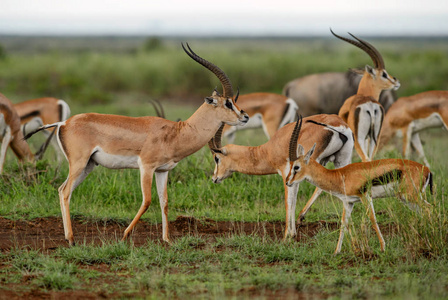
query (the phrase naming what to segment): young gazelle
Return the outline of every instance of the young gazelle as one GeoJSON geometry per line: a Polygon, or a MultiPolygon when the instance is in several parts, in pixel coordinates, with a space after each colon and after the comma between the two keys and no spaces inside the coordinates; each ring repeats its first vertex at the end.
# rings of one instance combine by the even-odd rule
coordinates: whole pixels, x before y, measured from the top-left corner
{"type": "MultiPolygon", "coordinates": [[[[288,156],[290,137],[294,127],[294,123],[290,123],[279,129],[269,141],[262,145],[254,147],[236,145],[232,144],[221,146],[221,129],[209,143],[213,154],[215,163],[213,178],[213,183],[219,183],[234,172],[238,172],[251,175],[263,175],[278,174],[283,177],[285,192],[286,219],[285,238],[296,236],[295,211],[298,189],[298,185],[286,186],[287,170],[284,163],[288,156]]],[[[350,163],[353,149],[353,139],[351,129],[336,115],[315,115],[303,119],[303,127],[299,138],[301,142],[309,147],[317,141],[317,148],[312,158],[318,163],[325,165],[331,160],[337,169],[350,163]]],[[[305,207],[309,208],[320,194],[322,189],[317,188],[305,207]]],[[[300,219],[304,217],[307,209],[303,209],[300,219]]]]}
{"type": "Polygon", "coordinates": [[[421,141],[420,142],[419,132],[428,128],[443,127],[448,131],[448,91],[428,91],[408,97],[401,97],[391,106],[385,117],[380,137],[380,148],[386,144],[396,133],[401,133],[403,140],[403,154],[406,158],[410,157],[411,150],[415,150],[420,158],[424,161],[425,165],[429,167],[429,163],[425,156],[421,141]]]}
{"type": "Polygon", "coordinates": [[[194,60],[215,74],[221,82],[223,89],[223,95],[213,92],[212,97],[205,97],[205,102],[188,120],[176,122],[156,117],[131,117],[90,113],[76,115],[63,122],[43,126],[38,130],[57,127],[57,139],[69,163],[69,176],[59,189],[59,195],[66,238],[70,245],[74,245],[74,240],[70,218],[69,205],[72,192],[86,177],[97,164],[108,168],[115,169],[131,168],[140,169],[143,201],[138,212],[124,233],[123,239],[127,238],[143,214],[148,208],[151,202],[151,188],[154,173],[162,214],[163,240],[169,242],[167,215],[168,211],[167,180],[169,171],[175,167],[179,161],[202,148],[213,136],[223,123],[234,125],[241,125],[248,122],[249,117],[235,104],[238,94],[233,100],[233,91],[231,83],[227,76],[220,68],[195,54],[187,44],[188,50],[182,45],[186,53],[194,60]]]}
{"type": "Polygon", "coordinates": [[[429,204],[421,197],[429,183],[429,185],[432,194],[432,174],[427,167],[413,161],[398,159],[386,159],[367,162],[353,163],[339,169],[330,170],[325,168],[311,158],[315,152],[316,144],[304,155],[304,146],[298,144],[298,136],[300,129],[296,125],[290,141],[290,155],[285,166],[286,180],[286,185],[291,188],[305,180],[340,199],[343,203],[343,210],[339,240],[336,248],[335,255],[341,251],[344,234],[347,229],[354,203],[364,200],[368,204],[369,216],[380,242],[381,250],[385,251],[385,242],[376,220],[372,199],[397,195],[402,201],[406,201],[412,209],[422,199],[425,204],[429,204]]]}
{"type": "Polygon", "coordinates": [[[386,71],[384,62],[380,53],[369,43],[350,34],[355,40],[348,39],[340,36],[331,31],[334,36],[351,44],[365,51],[371,58],[374,64],[374,68],[366,65],[365,70],[360,72],[363,76],[359,84],[357,94],[347,99],[339,111],[339,116],[347,123],[354,133],[355,145],[355,150],[363,161],[371,161],[376,151],[378,144],[378,140],[384,115],[384,109],[378,101],[380,94],[382,90],[398,89],[400,85],[399,81],[394,77],[390,76],[386,71]]]}
{"type": "Polygon", "coordinates": [[[2,174],[7,150],[8,146],[10,146],[16,156],[17,156],[20,162],[24,160],[29,162],[34,161],[34,156],[31,151],[28,145],[24,140],[22,131],[20,129],[20,119],[13,105],[10,100],[6,98],[3,94],[0,94],[0,130],[1,144],[2,142],[0,153],[0,174],[2,174]]]}
{"type": "Polygon", "coordinates": [[[227,138],[227,143],[233,143],[236,131],[245,129],[262,127],[268,139],[274,135],[277,130],[285,125],[294,121],[298,107],[294,100],[282,95],[271,93],[252,93],[239,96],[239,106],[249,115],[250,120],[244,127],[224,125],[223,136],[227,138]]]}
{"type": "MultiPolygon", "coordinates": [[[[63,100],[50,97],[34,99],[15,104],[14,106],[20,118],[22,132],[24,136],[42,126],[48,124],[65,121],[70,115],[70,109],[67,103],[63,100]]],[[[57,159],[59,163],[62,159],[62,154],[55,138],[52,138],[53,128],[49,128],[49,129],[42,131],[50,141],[57,154],[57,159]]],[[[39,156],[43,155],[43,151],[39,151],[39,156]]]]}

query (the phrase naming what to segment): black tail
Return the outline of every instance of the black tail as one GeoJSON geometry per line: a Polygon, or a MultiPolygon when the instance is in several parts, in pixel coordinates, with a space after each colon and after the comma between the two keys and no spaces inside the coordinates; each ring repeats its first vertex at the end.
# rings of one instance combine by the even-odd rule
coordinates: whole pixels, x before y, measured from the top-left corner
{"type": "Polygon", "coordinates": [[[36,133],[38,132],[46,129],[49,128],[57,127],[58,125],[58,123],[53,123],[55,124],[46,125],[39,128],[31,132],[24,136],[24,140],[27,140],[28,139],[36,133]]]}
{"type": "Polygon", "coordinates": [[[430,171],[429,176],[429,187],[431,195],[434,195],[433,184],[433,175],[430,171]]]}

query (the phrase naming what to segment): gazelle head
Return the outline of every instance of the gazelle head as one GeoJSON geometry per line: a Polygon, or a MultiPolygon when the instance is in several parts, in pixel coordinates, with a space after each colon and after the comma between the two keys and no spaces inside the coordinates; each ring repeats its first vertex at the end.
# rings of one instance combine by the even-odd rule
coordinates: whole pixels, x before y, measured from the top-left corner
{"type": "Polygon", "coordinates": [[[213,138],[208,143],[209,147],[212,152],[215,165],[214,173],[213,174],[212,179],[214,183],[221,183],[225,179],[229,177],[233,173],[232,166],[232,160],[227,157],[228,152],[226,147],[222,147],[221,142],[221,138],[224,126],[223,124],[218,130],[213,138]]]}
{"type": "Polygon", "coordinates": [[[205,103],[209,104],[212,108],[216,110],[216,116],[223,122],[230,125],[243,125],[247,123],[249,119],[248,115],[236,105],[236,103],[238,98],[239,90],[234,98],[233,95],[233,89],[229,78],[219,67],[197,55],[186,42],[186,49],[182,42],[182,46],[185,52],[194,60],[212,72],[220,81],[223,89],[223,93],[222,95],[215,89],[211,96],[205,98],[205,103]]]}
{"type": "Polygon", "coordinates": [[[289,148],[289,155],[286,166],[286,170],[285,174],[287,174],[285,181],[287,186],[291,186],[295,184],[299,183],[305,179],[306,173],[306,169],[314,152],[316,146],[316,142],[311,149],[305,154],[302,146],[297,144],[302,124],[302,117],[300,116],[296,123],[291,136],[289,148]]]}
{"type": "Polygon", "coordinates": [[[388,90],[392,89],[396,90],[400,87],[400,83],[398,79],[388,74],[385,68],[384,60],[378,50],[374,46],[350,33],[349,33],[355,40],[350,39],[340,36],[336,34],[330,29],[331,33],[336,37],[359,48],[368,54],[371,58],[375,67],[368,66],[367,64],[364,70],[351,70],[363,76],[371,78],[371,79],[379,89],[384,90],[388,90]]]}

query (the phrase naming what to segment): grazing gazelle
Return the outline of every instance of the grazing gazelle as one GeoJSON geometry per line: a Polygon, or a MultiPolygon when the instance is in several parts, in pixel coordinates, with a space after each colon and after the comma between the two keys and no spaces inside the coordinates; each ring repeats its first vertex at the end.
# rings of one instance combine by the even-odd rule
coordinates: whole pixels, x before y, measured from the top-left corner
{"type": "MultiPolygon", "coordinates": [[[[214,183],[219,183],[234,172],[238,172],[251,175],[261,175],[278,174],[283,177],[285,192],[286,219],[285,238],[296,236],[295,211],[298,189],[298,185],[290,187],[285,185],[287,174],[284,163],[287,159],[291,133],[293,132],[294,124],[290,123],[279,129],[269,141],[262,145],[254,147],[236,145],[232,144],[221,146],[221,129],[209,144],[214,157],[215,165],[214,173],[212,178],[214,183]]],[[[336,115],[315,115],[303,119],[303,127],[299,140],[310,148],[317,141],[317,148],[312,158],[318,163],[325,165],[331,160],[337,169],[350,163],[353,149],[353,139],[351,129],[336,115]]],[[[307,210],[321,193],[321,189],[317,188],[301,214],[302,219],[307,210]]]]}
{"type": "Polygon", "coordinates": [[[124,233],[123,239],[127,238],[143,214],[148,208],[151,202],[151,189],[154,173],[162,214],[163,240],[169,242],[168,225],[167,217],[168,213],[168,205],[167,186],[168,172],[176,166],[179,161],[201,149],[214,135],[223,123],[234,125],[241,125],[247,122],[250,117],[235,104],[238,95],[233,100],[233,91],[231,83],[227,76],[220,68],[195,54],[187,44],[188,50],[182,44],[184,51],[194,60],[215,74],[221,82],[223,89],[223,96],[214,91],[211,97],[206,97],[205,102],[188,120],[176,122],[157,117],[131,117],[90,113],[76,115],[63,122],[44,126],[35,132],[48,128],[57,127],[57,139],[69,163],[69,176],[59,189],[59,195],[66,238],[71,246],[74,242],[69,210],[69,205],[72,192],[98,164],[108,168],[115,169],[131,168],[140,169],[141,185],[143,200],[138,212],[124,233]]]}
{"type": "Polygon", "coordinates": [[[285,181],[287,186],[291,188],[305,180],[340,199],[343,203],[343,211],[339,238],[335,254],[341,251],[344,234],[347,229],[354,203],[364,200],[368,205],[369,216],[378,238],[383,252],[385,248],[385,243],[376,220],[372,199],[395,195],[408,204],[412,208],[422,200],[425,204],[429,204],[421,197],[429,183],[429,185],[432,194],[432,175],[429,169],[425,166],[412,161],[399,159],[385,159],[368,162],[353,163],[339,169],[330,170],[325,168],[311,158],[315,151],[316,143],[305,155],[303,145],[298,145],[298,137],[300,129],[296,123],[290,142],[290,155],[286,162],[285,173],[287,173],[285,181]]]}
{"type": "MultiPolygon", "coordinates": [[[[67,103],[63,100],[50,97],[34,99],[15,104],[14,107],[19,115],[22,126],[21,127],[24,136],[42,126],[48,124],[65,121],[70,115],[70,109],[67,103]]],[[[42,131],[50,141],[57,154],[57,159],[59,163],[62,159],[62,154],[55,138],[52,138],[53,128],[48,128],[50,129],[42,131]]],[[[39,152],[39,156],[43,156],[43,152],[39,152]]]]}
{"type": "Polygon", "coordinates": [[[366,65],[365,70],[361,72],[363,76],[359,84],[357,94],[348,98],[339,110],[339,116],[347,123],[354,133],[355,149],[362,161],[372,161],[378,146],[378,140],[384,115],[384,109],[378,101],[381,90],[399,89],[400,85],[399,81],[394,77],[390,76],[386,71],[384,62],[380,53],[369,43],[350,34],[355,40],[348,39],[340,36],[331,31],[334,36],[355,46],[366,52],[371,58],[374,64],[374,68],[366,65]]]}
{"type": "Polygon", "coordinates": [[[24,160],[30,162],[34,161],[34,156],[31,151],[28,145],[24,140],[23,134],[20,128],[20,119],[11,101],[2,94],[0,94],[0,130],[1,144],[2,142],[0,153],[0,174],[2,174],[7,150],[9,145],[20,162],[24,160]]]}
{"type": "Polygon", "coordinates": [[[238,101],[239,106],[249,115],[250,119],[246,125],[242,126],[224,126],[223,136],[227,138],[227,143],[233,143],[236,131],[245,129],[262,127],[268,139],[269,139],[274,135],[277,130],[285,125],[294,121],[298,107],[294,100],[291,99],[282,95],[271,93],[249,93],[251,94],[240,95],[238,101]]]}
{"type": "Polygon", "coordinates": [[[425,165],[429,167],[429,163],[426,159],[421,141],[419,136],[419,132],[428,128],[443,127],[448,131],[448,91],[427,91],[412,96],[399,98],[390,108],[385,117],[380,137],[380,147],[384,146],[396,133],[401,133],[403,140],[403,154],[406,158],[410,158],[411,150],[415,150],[420,158],[424,161],[425,165]]]}

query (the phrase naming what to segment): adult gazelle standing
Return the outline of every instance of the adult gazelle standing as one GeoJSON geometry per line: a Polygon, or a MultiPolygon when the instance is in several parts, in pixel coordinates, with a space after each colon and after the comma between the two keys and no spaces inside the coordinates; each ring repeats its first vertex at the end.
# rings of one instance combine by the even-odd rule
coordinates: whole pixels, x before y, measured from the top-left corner
{"type": "Polygon", "coordinates": [[[371,58],[374,64],[374,68],[366,65],[365,70],[360,72],[363,76],[359,84],[357,94],[348,98],[339,111],[339,116],[345,121],[353,131],[355,143],[355,150],[363,161],[372,161],[378,146],[378,140],[384,115],[384,109],[378,101],[381,91],[393,89],[395,90],[400,87],[400,83],[396,78],[389,75],[385,69],[385,65],[382,57],[378,50],[366,41],[362,40],[351,34],[350,35],[357,40],[348,39],[340,36],[331,31],[334,36],[355,46],[366,52],[371,58]]]}
{"type": "Polygon", "coordinates": [[[75,115],[64,122],[43,126],[38,130],[57,127],[57,139],[69,163],[69,176],[59,189],[59,195],[64,225],[65,237],[70,245],[74,245],[74,240],[70,218],[69,209],[70,198],[73,191],[86,177],[96,165],[101,165],[107,168],[116,169],[132,168],[140,170],[143,201],[136,215],[124,233],[123,239],[127,238],[151,202],[151,187],[154,174],[162,213],[163,240],[169,242],[167,214],[168,210],[167,184],[168,172],[176,166],[179,161],[202,148],[213,136],[223,123],[234,125],[241,125],[248,122],[249,117],[235,104],[238,94],[233,100],[233,91],[231,83],[227,76],[220,68],[195,54],[187,44],[188,49],[183,46],[185,52],[194,60],[215,74],[221,82],[223,89],[223,96],[215,91],[211,97],[206,97],[205,102],[188,120],[176,122],[157,117],[131,117],[91,113],[75,115]]]}
{"type": "MultiPolygon", "coordinates": [[[[279,129],[269,141],[259,146],[253,147],[230,144],[221,146],[221,130],[219,130],[209,144],[214,157],[215,167],[213,178],[213,183],[219,183],[234,172],[238,172],[250,175],[260,175],[279,174],[284,181],[286,218],[285,238],[296,236],[295,211],[298,189],[298,185],[290,187],[286,185],[286,175],[285,162],[288,157],[290,138],[295,123],[290,123],[279,129]]],[[[333,162],[336,168],[344,166],[351,162],[353,147],[353,140],[352,133],[345,122],[336,115],[315,115],[303,119],[303,126],[299,140],[310,147],[316,142],[318,146],[313,156],[317,163],[325,165],[329,162],[333,162]]],[[[300,215],[301,220],[306,212],[323,190],[317,188],[300,215]]]]}
{"type": "Polygon", "coordinates": [[[427,167],[412,161],[400,159],[385,159],[368,162],[353,163],[339,169],[328,170],[312,159],[316,144],[305,154],[303,145],[298,144],[300,128],[296,125],[290,139],[289,157],[286,161],[285,171],[286,175],[285,184],[291,188],[305,180],[340,199],[343,203],[343,209],[340,234],[335,254],[341,251],[344,234],[347,229],[354,203],[359,202],[362,198],[368,205],[369,216],[381,244],[381,251],[385,251],[385,242],[376,220],[372,199],[393,196],[397,196],[412,208],[417,204],[424,203],[428,204],[422,196],[428,184],[432,193],[432,174],[427,167]]]}
{"type": "Polygon", "coordinates": [[[429,163],[425,156],[422,144],[420,139],[419,132],[429,128],[442,127],[448,130],[448,91],[427,91],[412,96],[399,98],[390,108],[386,115],[384,120],[380,138],[380,148],[386,144],[397,133],[401,134],[403,141],[402,147],[404,157],[409,158],[412,150],[416,151],[419,158],[423,159],[425,165],[429,167],[429,163]]]}

